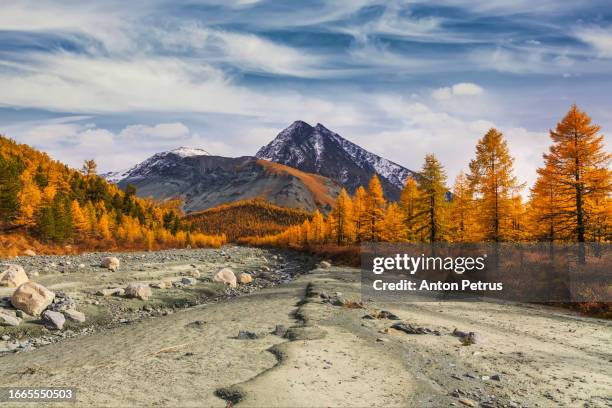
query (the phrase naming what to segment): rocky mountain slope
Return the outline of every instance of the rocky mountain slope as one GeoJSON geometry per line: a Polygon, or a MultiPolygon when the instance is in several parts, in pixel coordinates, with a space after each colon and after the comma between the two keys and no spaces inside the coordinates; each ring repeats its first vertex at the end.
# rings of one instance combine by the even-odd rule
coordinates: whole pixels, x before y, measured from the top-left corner
{"type": "Polygon", "coordinates": [[[297,121],[278,134],[276,138],[257,152],[256,157],[289,166],[306,172],[320,174],[338,181],[352,193],[361,185],[366,185],[374,173],[378,175],[386,195],[390,199],[398,199],[401,190],[407,177],[413,174],[412,171],[368,151],[342,137],[319,123],[314,127],[302,121],[297,121]]]}
{"type": "Polygon", "coordinates": [[[201,154],[197,151],[174,151],[159,153],[130,169],[118,183],[123,188],[129,184],[134,185],[137,189],[137,194],[142,197],[151,197],[158,200],[180,198],[184,200],[183,209],[188,213],[214,207],[226,203],[259,197],[279,206],[304,209],[311,212],[317,207],[324,210],[329,209],[340,189],[337,183],[325,177],[307,173],[278,164],[247,156],[231,158],[201,154]]]}

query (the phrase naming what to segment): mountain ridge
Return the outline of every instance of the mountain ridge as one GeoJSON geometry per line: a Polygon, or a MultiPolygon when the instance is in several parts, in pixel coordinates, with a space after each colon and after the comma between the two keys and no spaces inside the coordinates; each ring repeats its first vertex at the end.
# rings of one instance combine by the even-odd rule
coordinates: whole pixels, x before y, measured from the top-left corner
{"type": "Polygon", "coordinates": [[[311,173],[316,173],[337,180],[352,194],[360,185],[366,185],[374,174],[378,175],[386,195],[390,199],[397,200],[407,178],[415,175],[415,172],[389,160],[370,152],[318,123],[314,127],[303,121],[298,120],[282,131],[268,144],[259,149],[255,156],[259,158],[279,163],[311,173]]]}

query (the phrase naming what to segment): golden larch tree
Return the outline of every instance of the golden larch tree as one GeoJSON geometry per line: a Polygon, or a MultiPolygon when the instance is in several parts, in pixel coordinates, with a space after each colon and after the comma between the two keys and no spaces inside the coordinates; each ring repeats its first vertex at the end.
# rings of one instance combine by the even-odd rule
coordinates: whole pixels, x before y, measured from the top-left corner
{"type": "Polygon", "coordinates": [[[336,242],[337,245],[341,245],[346,244],[352,241],[354,233],[353,218],[353,207],[351,199],[344,188],[343,188],[338,196],[331,212],[331,214],[334,220],[333,228],[336,242]]]}
{"type": "Polygon", "coordinates": [[[418,220],[417,216],[419,197],[419,191],[417,187],[417,184],[414,178],[410,176],[407,179],[400,195],[399,206],[403,213],[403,218],[405,222],[406,230],[406,240],[410,242],[414,242],[418,240],[418,220]]]}
{"type": "Polygon", "coordinates": [[[446,238],[447,222],[447,205],[446,194],[447,190],[446,183],[446,174],[441,164],[433,154],[426,155],[424,164],[418,178],[419,200],[419,229],[423,239],[429,242],[435,242],[442,241],[446,238]]]}
{"type": "Polygon", "coordinates": [[[476,145],[476,156],[470,163],[470,173],[468,177],[471,187],[475,193],[479,223],[485,240],[497,242],[509,239],[512,231],[512,219],[511,215],[514,195],[522,188],[513,174],[513,164],[514,160],[511,156],[503,134],[492,127],[476,145]]]}
{"type": "Polygon", "coordinates": [[[610,194],[612,190],[612,172],[609,167],[612,156],[604,147],[604,136],[600,134],[600,126],[591,123],[591,118],[574,104],[563,119],[559,122],[554,130],[550,130],[550,136],[553,142],[548,154],[544,155],[545,160],[564,203],[564,208],[561,214],[572,225],[572,239],[579,242],[585,242],[588,232],[599,227],[595,224],[602,214],[607,214],[610,203],[610,194]]]}

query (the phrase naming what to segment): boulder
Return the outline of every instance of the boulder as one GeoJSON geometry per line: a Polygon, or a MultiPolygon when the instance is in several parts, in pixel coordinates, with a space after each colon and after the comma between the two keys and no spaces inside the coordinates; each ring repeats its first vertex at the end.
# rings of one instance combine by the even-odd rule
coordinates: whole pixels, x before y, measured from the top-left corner
{"type": "Polygon", "coordinates": [[[68,309],[63,311],[64,316],[69,320],[79,323],[82,323],[86,321],[86,319],[85,314],[81,312],[74,309],[68,309]]]}
{"type": "Polygon", "coordinates": [[[250,274],[246,273],[241,273],[239,276],[239,282],[242,284],[247,284],[252,282],[253,280],[252,276],[250,274]]]}
{"type": "Polygon", "coordinates": [[[23,320],[9,313],[8,312],[0,311],[0,326],[18,326],[21,322],[23,320]]]}
{"type": "Polygon", "coordinates": [[[323,269],[326,269],[331,267],[331,263],[327,261],[322,261],[321,263],[320,261],[319,267],[323,269]]]}
{"type": "Polygon", "coordinates": [[[36,254],[33,250],[29,249],[28,249],[23,252],[24,257],[25,256],[36,256],[36,254]]]}
{"type": "Polygon", "coordinates": [[[55,330],[62,330],[66,320],[63,314],[53,311],[47,310],[42,313],[42,319],[43,323],[48,329],[55,330]]]}
{"type": "Polygon", "coordinates": [[[140,283],[130,283],[125,289],[125,296],[132,298],[137,298],[143,300],[147,300],[152,294],[151,288],[148,285],[140,283]]]}
{"type": "Polygon", "coordinates": [[[0,286],[9,287],[17,287],[29,281],[28,276],[25,271],[21,266],[13,264],[4,264],[0,266],[0,286]]]}
{"type": "Polygon", "coordinates": [[[214,275],[213,280],[215,282],[221,282],[226,284],[233,288],[237,287],[237,280],[235,275],[232,269],[226,267],[221,269],[214,275]]]}
{"type": "Polygon", "coordinates": [[[12,305],[17,309],[22,310],[26,313],[33,316],[37,316],[51,304],[55,296],[55,294],[41,285],[34,282],[26,282],[18,287],[12,295],[11,300],[12,305]]]}
{"type": "Polygon", "coordinates": [[[101,266],[110,270],[114,271],[118,269],[120,265],[120,261],[118,258],[114,257],[104,257],[101,261],[101,266]]]}

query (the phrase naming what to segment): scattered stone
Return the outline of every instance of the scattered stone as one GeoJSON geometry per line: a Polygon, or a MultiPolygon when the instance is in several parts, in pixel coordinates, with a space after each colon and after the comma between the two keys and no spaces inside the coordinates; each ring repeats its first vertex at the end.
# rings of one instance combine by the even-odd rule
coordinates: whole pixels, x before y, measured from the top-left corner
{"type": "Polygon", "coordinates": [[[327,261],[321,261],[319,265],[319,267],[323,269],[327,269],[331,267],[331,263],[327,261]]]}
{"type": "Polygon", "coordinates": [[[459,402],[464,405],[470,407],[476,407],[476,403],[475,402],[471,400],[466,398],[461,398],[463,399],[459,399],[459,402]]]}
{"type": "Polygon", "coordinates": [[[48,329],[55,330],[62,330],[66,320],[63,314],[55,311],[46,310],[42,314],[42,319],[43,323],[48,329]]]}
{"type": "Polygon", "coordinates": [[[214,275],[213,280],[215,282],[222,282],[228,285],[234,289],[237,285],[236,280],[237,282],[236,277],[232,269],[226,267],[221,269],[214,275]]]}
{"type": "Polygon", "coordinates": [[[388,311],[383,310],[379,311],[375,311],[362,317],[365,319],[383,319],[396,320],[400,320],[400,318],[396,315],[388,311]]]}
{"type": "Polygon", "coordinates": [[[197,320],[187,324],[186,327],[188,327],[196,329],[201,329],[205,326],[206,322],[201,320],[197,320]]]}
{"type": "Polygon", "coordinates": [[[36,277],[38,277],[40,275],[38,271],[34,270],[30,271],[27,271],[26,273],[29,279],[36,277]]]}
{"type": "Polygon", "coordinates": [[[47,308],[53,311],[62,312],[68,309],[74,309],[76,306],[76,302],[71,298],[62,294],[61,296],[57,293],[53,303],[47,308]]]}
{"type": "Polygon", "coordinates": [[[283,337],[286,335],[287,331],[288,330],[286,326],[282,325],[276,325],[273,334],[279,336],[279,337],[283,337]]]}
{"type": "Polygon", "coordinates": [[[125,290],[122,288],[106,288],[108,289],[103,289],[97,292],[97,295],[102,296],[114,296],[112,295],[118,296],[122,296],[125,294],[125,290]]]}
{"type": "Polygon", "coordinates": [[[391,328],[402,331],[408,334],[432,334],[438,336],[442,334],[437,330],[432,330],[428,328],[419,327],[415,327],[407,323],[396,323],[391,326],[391,328]]]}
{"type": "Polygon", "coordinates": [[[250,340],[257,339],[258,337],[258,335],[256,333],[248,331],[240,330],[238,334],[237,339],[246,340],[250,340]]]}
{"type": "Polygon", "coordinates": [[[74,309],[68,309],[63,311],[64,316],[69,320],[79,323],[84,323],[86,320],[85,314],[81,312],[74,309]]]}
{"type": "Polygon", "coordinates": [[[7,313],[9,312],[0,311],[0,326],[18,326],[22,321],[22,319],[14,315],[7,313]]]}
{"type": "Polygon", "coordinates": [[[387,342],[390,340],[386,338],[380,338],[380,337],[375,340],[378,342],[387,342]]]}
{"type": "Polygon", "coordinates": [[[21,266],[13,264],[2,264],[0,267],[0,286],[9,287],[18,287],[23,284],[29,281],[28,275],[26,274],[24,269],[21,266]]]}
{"type": "Polygon", "coordinates": [[[465,332],[454,329],[452,334],[460,339],[463,345],[467,346],[475,344],[479,344],[483,342],[482,336],[477,332],[465,332]]]}
{"type": "Polygon", "coordinates": [[[187,271],[185,274],[188,276],[195,278],[200,278],[201,276],[201,275],[200,271],[196,269],[194,269],[187,271]]]}
{"type": "Polygon", "coordinates": [[[101,266],[110,270],[114,271],[118,269],[120,265],[120,261],[118,258],[114,257],[104,257],[101,261],[101,266]]]}
{"type": "Polygon", "coordinates": [[[163,281],[159,282],[150,284],[151,287],[159,289],[166,289],[172,286],[172,283],[169,281],[163,281]]]}
{"type": "Polygon", "coordinates": [[[32,249],[28,249],[23,252],[24,257],[25,256],[36,256],[36,255],[35,251],[31,250],[32,249]]]}
{"type": "Polygon", "coordinates": [[[320,298],[325,299],[329,299],[330,297],[326,292],[322,292],[319,294],[320,298]]]}
{"type": "Polygon", "coordinates": [[[198,282],[197,281],[195,278],[189,277],[183,277],[180,282],[184,285],[194,285],[198,282]]]}
{"type": "Polygon", "coordinates": [[[16,313],[16,316],[22,319],[29,319],[33,317],[29,315],[22,310],[16,310],[15,315],[16,313]]]}
{"type": "Polygon", "coordinates": [[[37,316],[51,304],[55,297],[55,294],[41,285],[34,282],[26,282],[16,289],[11,298],[12,305],[17,309],[22,310],[26,313],[33,316],[37,316]]]}
{"type": "Polygon", "coordinates": [[[252,276],[250,274],[246,273],[241,273],[239,276],[239,282],[242,284],[247,284],[252,282],[253,280],[252,276]]]}
{"type": "Polygon", "coordinates": [[[151,288],[147,285],[140,283],[130,283],[125,289],[125,296],[132,298],[137,298],[143,300],[147,300],[152,294],[151,288]]]}

